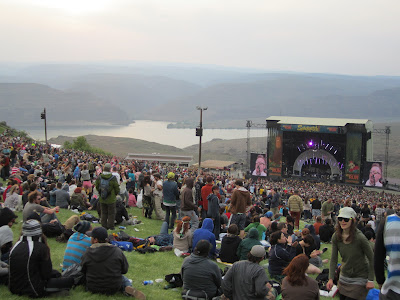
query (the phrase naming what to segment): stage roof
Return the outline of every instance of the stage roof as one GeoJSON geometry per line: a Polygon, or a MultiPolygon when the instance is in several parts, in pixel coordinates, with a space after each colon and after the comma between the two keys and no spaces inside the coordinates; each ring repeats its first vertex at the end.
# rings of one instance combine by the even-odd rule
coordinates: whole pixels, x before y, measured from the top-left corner
{"type": "Polygon", "coordinates": [[[333,126],[346,126],[346,124],[361,124],[365,125],[371,121],[367,119],[359,119],[325,118],[319,118],[303,117],[281,116],[271,116],[266,119],[268,121],[278,121],[278,124],[293,124],[300,125],[298,124],[306,125],[310,125],[333,126]]]}
{"type": "MultiPolygon", "coordinates": [[[[203,168],[216,169],[223,169],[226,167],[228,167],[236,163],[235,161],[229,161],[211,160],[206,160],[201,163],[201,167],[203,168]]],[[[194,166],[198,166],[198,163],[194,164],[192,165],[194,166]]]]}

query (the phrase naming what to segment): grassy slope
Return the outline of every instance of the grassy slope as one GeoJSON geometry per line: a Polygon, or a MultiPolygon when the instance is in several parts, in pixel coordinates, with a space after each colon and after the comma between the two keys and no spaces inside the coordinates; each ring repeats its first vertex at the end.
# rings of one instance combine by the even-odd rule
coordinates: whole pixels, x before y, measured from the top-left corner
{"type": "MultiPolygon", "coordinates": [[[[183,259],[175,256],[173,252],[160,252],[152,254],[140,254],[136,252],[124,252],[130,265],[127,277],[133,280],[133,286],[138,288],[146,294],[148,299],[180,299],[180,293],[181,289],[173,290],[164,290],[163,286],[167,283],[155,284],[152,286],[144,286],[140,283],[144,280],[154,280],[158,278],[163,278],[167,274],[179,272],[183,259]]],[[[142,217],[140,209],[134,208],[130,208],[128,212],[139,217],[145,224],[134,226],[141,231],[136,232],[133,226],[129,226],[125,231],[130,235],[144,238],[158,233],[161,226],[161,221],[155,220],[149,220],[142,217]]],[[[53,237],[49,242],[51,250],[51,256],[54,269],[61,270],[60,265],[62,262],[66,244],[57,243],[53,237]]],[[[98,295],[94,295],[88,292],[85,292],[83,287],[79,287],[72,291],[67,299],[77,299],[81,298],[97,300],[106,299],[127,299],[121,294],[117,294],[111,297],[98,295]]],[[[5,286],[0,286],[0,293],[4,299],[18,299],[29,298],[12,295],[5,286]]],[[[22,223],[21,224],[22,214],[18,213],[19,216],[18,221],[12,228],[14,233],[14,241],[16,241],[20,235],[22,223]]],[[[59,218],[62,222],[75,213],[68,210],[62,210],[58,215],[59,218]]],[[[323,258],[330,258],[330,245],[322,245],[328,247],[329,250],[323,255],[323,258]]],[[[225,265],[219,264],[222,270],[225,265]]]]}

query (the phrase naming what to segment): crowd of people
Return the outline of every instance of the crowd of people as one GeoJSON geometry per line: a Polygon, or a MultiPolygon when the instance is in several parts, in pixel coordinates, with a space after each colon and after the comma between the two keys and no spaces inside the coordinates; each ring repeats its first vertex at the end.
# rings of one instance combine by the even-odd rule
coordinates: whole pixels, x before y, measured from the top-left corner
{"type": "Polygon", "coordinates": [[[5,184],[2,188],[0,219],[0,245],[1,249],[0,282],[7,284],[13,294],[39,297],[69,289],[77,283],[77,272],[88,291],[95,293],[112,294],[119,292],[141,299],[147,299],[124,275],[128,272],[129,264],[122,250],[109,242],[110,231],[115,229],[116,224],[130,224],[134,221],[127,211],[127,207],[142,206],[143,217],[162,221],[160,233],[145,239],[151,244],[173,250],[176,256],[185,257],[181,270],[183,285],[182,298],[187,299],[275,299],[279,295],[284,299],[318,299],[321,287],[330,290],[336,284],[341,299],[364,299],[376,280],[381,287],[382,299],[395,299],[400,296],[399,275],[400,211],[398,194],[378,192],[347,185],[309,182],[297,180],[270,181],[266,179],[242,179],[204,173],[198,174],[196,169],[162,165],[157,162],[134,161],[54,147],[23,138],[2,135],[0,142],[0,172],[5,184]],[[63,274],[53,269],[47,239],[57,236],[67,237],[62,270],[63,274]],[[62,224],[57,217],[59,209],[69,209],[94,215],[97,211],[101,227],[97,227],[75,215],[62,224]],[[328,279],[322,287],[307,274],[322,274],[327,260],[321,258],[327,250],[320,242],[332,244],[328,279]],[[11,228],[21,210],[23,222],[21,237],[15,244],[11,228]],[[232,266],[223,273],[215,260],[232,266]],[[338,269],[338,253],[343,264],[338,269]],[[385,281],[385,263],[389,273],[385,281]],[[307,224],[302,229],[300,220],[307,224]],[[274,287],[272,280],[280,287],[274,287]],[[391,259],[386,261],[387,253],[391,259]]]}

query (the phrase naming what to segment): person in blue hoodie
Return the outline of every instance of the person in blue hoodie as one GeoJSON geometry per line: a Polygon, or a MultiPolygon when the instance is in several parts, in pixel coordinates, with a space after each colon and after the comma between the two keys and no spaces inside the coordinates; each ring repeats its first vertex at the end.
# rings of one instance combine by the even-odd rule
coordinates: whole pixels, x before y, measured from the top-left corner
{"type": "Polygon", "coordinates": [[[216,255],[216,240],[213,231],[214,226],[211,218],[205,218],[203,222],[202,227],[194,231],[192,243],[192,248],[195,249],[197,244],[200,240],[205,240],[209,241],[212,247],[211,248],[209,254],[210,257],[215,257],[216,255]]]}

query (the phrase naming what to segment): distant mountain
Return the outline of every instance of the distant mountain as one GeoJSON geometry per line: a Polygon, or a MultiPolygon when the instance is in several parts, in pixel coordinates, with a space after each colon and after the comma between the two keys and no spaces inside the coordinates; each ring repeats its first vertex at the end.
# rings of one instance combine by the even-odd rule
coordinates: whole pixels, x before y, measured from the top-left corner
{"type": "Polygon", "coordinates": [[[159,120],[167,120],[167,118],[180,121],[197,119],[199,114],[194,108],[198,105],[205,106],[209,108],[203,115],[205,121],[241,119],[249,118],[249,119],[266,117],[270,115],[284,115],[295,116],[361,118],[385,120],[386,118],[399,119],[400,114],[399,95],[400,80],[391,80],[387,81],[379,79],[375,81],[370,78],[335,78],[312,75],[291,75],[284,77],[261,81],[242,83],[229,83],[216,85],[205,88],[193,95],[172,101],[152,110],[153,115],[159,120]]]}
{"type": "Polygon", "coordinates": [[[40,125],[44,123],[40,118],[40,114],[46,106],[48,124],[57,125],[73,125],[77,123],[83,124],[92,123],[107,123],[123,125],[131,123],[131,121],[126,112],[111,102],[107,102],[88,93],[70,92],[66,92],[54,89],[44,85],[28,83],[0,83],[0,120],[5,120],[10,126],[21,125],[40,125]]]}
{"type": "MultiPolygon", "coordinates": [[[[70,111],[72,102],[80,110],[74,110],[74,116],[55,112],[55,120],[64,122],[70,117],[72,121],[80,122],[88,119],[88,111],[92,120],[103,120],[109,123],[125,124],[134,119],[144,119],[182,122],[194,127],[198,124],[199,116],[196,106],[209,107],[204,116],[204,127],[243,127],[247,119],[262,123],[267,116],[274,115],[353,118],[366,118],[375,121],[395,121],[400,119],[400,77],[370,76],[348,76],[332,74],[314,74],[285,72],[267,72],[260,70],[177,64],[126,62],[111,63],[51,64],[22,65],[0,64],[0,82],[3,82],[2,89],[8,89],[1,94],[0,104],[6,106],[11,100],[16,111],[23,112],[27,104],[42,107],[49,105],[51,111],[70,111]],[[5,83],[21,83],[19,92],[10,92],[5,83]],[[39,84],[35,85],[22,84],[27,82],[39,84]],[[46,88],[38,89],[38,85],[46,88]]],[[[29,124],[36,120],[37,112],[28,111],[23,121],[29,124]]],[[[18,114],[2,112],[8,122],[18,114]]]]}
{"type": "Polygon", "coordinates": [[[151,112],[153,108],[168,102],[172,99],[191,96],[201,89],[200,86],[184,81],[171,79],[166,77],[158,76],[147,76],[131,74],[91,74],[76,78],[68,90],[72,92],[85,92],[90,93],[109,102],[114,103],[134,118],[143,118],[143,112],[151,112]]]}

